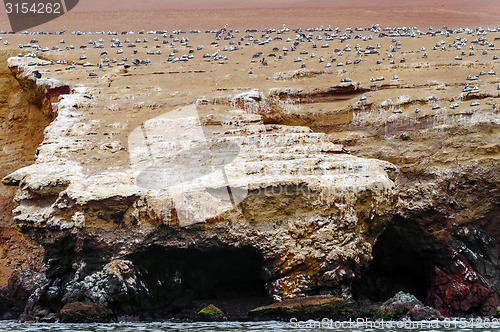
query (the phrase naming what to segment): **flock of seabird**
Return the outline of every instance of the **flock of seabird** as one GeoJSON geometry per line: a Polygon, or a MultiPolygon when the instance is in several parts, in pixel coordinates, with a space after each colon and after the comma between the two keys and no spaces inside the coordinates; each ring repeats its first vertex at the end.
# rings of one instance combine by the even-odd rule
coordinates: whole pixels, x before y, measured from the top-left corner
{"type": "MultiPolygon", "coordinates": [[[[500,28],[474,29],[465,28],[451,29],[444,27],[437,29],[430,27],[424,32],[415,27],[394,27],[380,28],[379,24],[366,28],[344,29],[328,27],[288,29],[284,24],[282,29],[248,29],[244,31],[228,29],[227,25],[220,29],[204,31],[205,34],[211,34],[213,38],[208,47],[201,45],[191,45],[189,35],[203,33],[198,30],[183,31],[175,30],[170,33],[164,30],[158,31],[139,32],[125,31],[119,33],[115,31],[103,32],[71,32],[72,35],[87,35],[92,36],[88,43],[80,46],[66,45],[65,39],[61,39],[58,44],[51,47],[40,47],[36,35],[49,33],[21,33],[30,36],[31,42],[17,45],[25,52],[19,53],[18,57],[32,57],[33,61],[29,62],[28,66],[38,66],[65,65],[67,70],[74,70],[77,66],[101,69],[114,66],[149,65],[152,57],[162,55],[164,50],[168,55],[167,61],[172,63],[189,61],[197,57],[207,61],[228,61],[231,53],[243,47],[252,45],[262,46],[281,41],[282,47],[273,47],[271,52],[266,54],[262,50],[253,54],[252,59],[259,60],[260,65],[266,66],[269,58],[284,62],[292,52],[297,54],[289,65],[290,69],[307,68],[307,61],[316,61],[326,68],[336,67],[355,66],[371,57],[376,58],[374,65],[385,64],[379,57],[385,53],[391,66],[397,63],[394,55],[402,52],[404,38],[417,38],[421,36],[432,36],[439,40],[428,50],[423,46],[417,50],[425,60],[434,52],[452,51],[454,61],[460,62],[464,59],[479,56],[474,52],[481,46],[480,56],[489,57],[493,60],[497,60],[498,56],[493,54],[496,49],[494,43],[499,41],[500,37],[490,38],[495,33],[500,32],[500,28]],[[85,54],[69,63],[64,60],[43,60],[35,61],[37,54],[62,50],[87,50],[92,49],[99,49],[100,59],[97,63],[88,62],[85,54]],[[329,60],[322,56],[316,58],[317,48],[328,49],[329,60]],[[389,48],[383,49],[381,39],[390,40],[389,48]],[[341,47],[329,47],[335,41],[340,41],[341,47]],[[105,43],[104,35],[110,36],[110,43],[105,43]],[[124,55],[127,49],[131,50],[130,58],[124,55]],[[204,48],[210,48],[215,51],[206,52],[204,48]],[[454,39],[446,42],[444,37],[454,39]],[[140,60],[144,55],[148,58],[140,60]],[[360,46],[361,40],[365,46],[360,46]]],[[[482,75],[496,75],[494,69],[465,78],[470,81],[478,80],[482,75]]],[[[468,83],[463,87],[463,92],[469,92],[477,89],[468,83]]],[[[377,82],[385,80],[383,76],[370,78],[370,82],[377,82]]],[[[341,83],[353,82],[351,78],[343,77],[341,83]]],[[[11,33],[0,31],[0,40],[11,33]]],[[[64,35],[67,28],[63,28],[57,35],[64,35]]],[[[93,71],[88,76],[97,77],[97,73],[93,71]]],[[[252,68],[247,74],[253,74],[256,68],[252,68]]],[[[405,63],[404,56],[397,62],[405,63]]],[[[391,80],[399,80],[398,76],[394,75],[391,80]]],[[[9,45],[8,40],[4,40],[3,45],[9,45]]],[[[42,75],[37,69],[36,75],[42,75]]]]}

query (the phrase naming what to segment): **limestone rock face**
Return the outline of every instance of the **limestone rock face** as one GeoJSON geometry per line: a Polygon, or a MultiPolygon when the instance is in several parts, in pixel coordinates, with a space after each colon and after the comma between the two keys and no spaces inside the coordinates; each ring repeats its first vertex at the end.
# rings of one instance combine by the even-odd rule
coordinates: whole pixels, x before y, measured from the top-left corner
{"type": "MultiPolygon", "coordinates": [[[[372,246],[389,219],[388,213],[394,205],[397,192],[394,187],[396,168],[392,163],[347,155],[340,145],[331,143],[325,134],[312,132],[309,128],[262,124],[257,115],[235,110],[206,115],[195,104],[156,112],[155,116],[136,109],[124,110],[123,121],[116,117],[113,109],[103,109],[98,96],[92,90],[82,88],[60,96],[54,121],[47,127],[34,164],[17,170],[3,179],[4,184],[18,186],[16,217],[22,228],[46,248],[48,260],[47,275],[58,290],[47,305],[55,308],[61,304],[87,300],[112,306],[120,302],[134,303],[134,297],[154,296],[159,283],[182,284],[189,290],[187,268],[183,265],[176,271],[170,270],[163,256],[183,249],[204,252],[212,250],[254,250],[261,258],[261,275],[270,296],[277,301],[320,292],[340,295],[371,259],[372,246]],[[155,280],[150,269],[161,271],[155,280]],[[161,254],[149,256],[149,249],[161,254]]],[[[33,81],[22,65],[16,62],[15,74],[33,81]]],[[[178,300],[171,298],[167,305],[181,305],[178,300]]],[[[123,311],[133,312],[132,306],[122,306],[123,311]]],[[[254,100],[253,93],[240,97],[254,100]]],[[[49,83],[37,80],[37,86],[49,83]]]]}

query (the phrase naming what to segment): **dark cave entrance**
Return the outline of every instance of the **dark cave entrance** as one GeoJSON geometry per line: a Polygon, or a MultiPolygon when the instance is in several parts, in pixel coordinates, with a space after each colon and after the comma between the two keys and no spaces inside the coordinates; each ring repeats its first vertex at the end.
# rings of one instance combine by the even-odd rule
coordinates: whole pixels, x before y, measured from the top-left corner
{"type": "Polygon", "coordinates": [[[244,318],[249,310],[255,307],[268,304],[269,298],[265,288],[265,281],[263,277],[263,258],[260,252],[252,248],[214,248],[202,250],[196,249],[173,249],[153,246],[146,251],[131,257],[135,265],[140,271],[149,290],[148,296],[141,300],[141,307],[158,316],[167,317],[171,316],[180,318],[191,317],[207,305],[213,304],[223,310],[230,319],[239,319],[244,318]]]}
{"type": "Polygon", "coordinates": [[[434,266],[442,264],[449,257],[447,248],[432,235],[424,231],[416,221],[410,220],[395,216],[390,224],[379,237],[373,248],[372,254],[373,258],[367,271],[357,280],[353,284],[353,294],[356,300],[386,301],[400,291],[412,294],[424,302],[434,276],[434,266]]]}

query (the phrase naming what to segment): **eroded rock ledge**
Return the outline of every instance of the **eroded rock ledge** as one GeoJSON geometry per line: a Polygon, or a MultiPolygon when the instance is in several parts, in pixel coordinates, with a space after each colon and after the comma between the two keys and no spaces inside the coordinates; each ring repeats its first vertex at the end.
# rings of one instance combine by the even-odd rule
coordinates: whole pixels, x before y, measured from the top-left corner
{"type": "MultiPolygon", "coordinates": [[[[499,304],[498,291],[498,167],[498,113],[492,106],[499,93],[490,89],[473,98],[485,98],[485,106],[473,112],[466,109],[450,114],[439,110],[417,115],[413,108],[431,102],[445,104],[453,99],[439,94],[449,88],[458,93],[457,98],[467,100],[473,92],[463,95],[458,83],[388,83],[324,85],[317,84],[308,89],[286,87],[281,74],[267,93],[239,89],[214,91],[215,96],[200,97],[194,106],[157,99],[129,93],[107,96],[98,84],[72,89],[72,95],[47,95],[52,86],[37,78],[22,64],[11,67],[21,85],[44,100],[57,101],[45,109],[56,118],[46,130],[34,165],[20,169],[4,178],[4,183],[18,188],[16,218],[22,229],[45,248],[46,275],[31,295],[23,319],[58,312],[64,304],[92,302],[128,319],[165,317],[194,318],[200,309],[214,304],[232,319],[246,319],[248,310],[276,301],[282,303],[308,295],[330,296],[342,301],[351,314],[383,302],[400,290],[414,295],[425,305],[434,307],[444,315],[491,314],[499,304]],[[279,125],[275,123],[303,124],[328,134],[314,132],[305,127],[279,125]],[[342,144],[359,157],[348,155],[342,144]]],[[[405,307],[411,317],[435,317],[435,309],[405,307]]],[[[402,314],[399,302],[380,315],[402,314]]],[[[301,71],[297,79],[321,78],[321,72],[303,76],[301,71]]],[[[111,75],[123,75],[127,70],[123,68],[111,75]]]]}
{"type": "MultiPolygon", "coordinates": [[[[91,90],[80,89],[60,96],[55,108],[57,116],[45,131],[35,164],[18,170],[3,179],[4,184],[18,186],[16,218],[22,229],[45,247],[48,281],[33,300],[37,304],[24,311],[25,319],[43,309],[54,312],[71,302],[91,302],[107,306],[118,315],[136,314],[166,316],[183,313],[193,302],[236,298],[240,299],[257,299],[258,304],[316,294],[350,295],[350,282],[356,278],[371,259],[372,246],[390,219],[390,212],[396,201],[395,166],[387,162],[350,156],[321,133],[314,133],[308,128],[262,124],[260,116],[236,110],[220,114],[200,115],[194,105],[166,111],[155,117],[146,117],[133,128],[128,128],[126,120],[108,125],[99,120],[113,111],[100,109],[99,102],[91,90]],[[116,139],[123,130],[129,135],[116,139]]],[[[31,77],[25,66],[10,60],[19,81],[27,80],[23,86],[47,88],[46,83],[31,77]]]]}

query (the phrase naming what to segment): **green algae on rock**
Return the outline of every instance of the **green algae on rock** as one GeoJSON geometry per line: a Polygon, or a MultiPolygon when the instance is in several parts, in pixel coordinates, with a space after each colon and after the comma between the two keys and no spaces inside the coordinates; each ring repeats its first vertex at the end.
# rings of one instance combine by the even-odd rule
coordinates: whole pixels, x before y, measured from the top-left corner
{"type": "Polygon", "coordinates": [[[203,321],[225,321],[228,319],[227,318],[223,311],[218,308],[212,304],[210,304],[210,305],[199,311],[197,315],[197,318],[203,321]]]}

